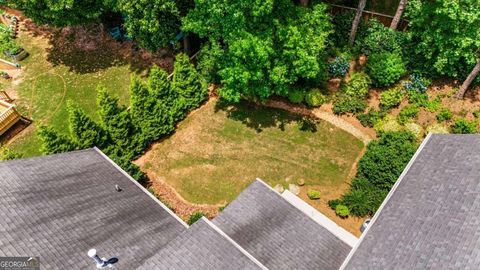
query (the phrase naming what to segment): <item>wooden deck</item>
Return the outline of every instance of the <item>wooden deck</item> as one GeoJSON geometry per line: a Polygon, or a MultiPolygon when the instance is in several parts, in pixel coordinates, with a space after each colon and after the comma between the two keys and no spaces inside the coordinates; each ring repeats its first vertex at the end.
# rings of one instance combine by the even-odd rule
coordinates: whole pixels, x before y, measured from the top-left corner
{"type": "Polygon", "coordinates": [[[4,101],[0,100],[0,135],[4,134],[7,130],[20,120],[21,118],[20,114],[16,111],[15,106],[15,105],[8,103],[4,101]]]}

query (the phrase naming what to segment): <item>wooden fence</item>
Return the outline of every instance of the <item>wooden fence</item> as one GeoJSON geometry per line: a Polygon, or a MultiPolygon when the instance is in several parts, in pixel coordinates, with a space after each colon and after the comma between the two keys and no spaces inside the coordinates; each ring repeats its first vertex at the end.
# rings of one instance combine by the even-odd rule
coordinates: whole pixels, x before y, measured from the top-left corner
{"type": "Polygon", "coordinates": [[[21,119],[20,115],[16,110],[14,105],[0,100],[0,111],[4,111],[0,113],[0,136],[4,133],[11,127],[21,119]]]}
{"type": "MultiPolygon", "coordinates": [[[[389,15],[375,12],[369,11],[364,10],[362,14],[363,20],[367,21],[372,18],[374,18],[386,26],[389,27],[392,21],[394,16],[389,15]]],[[[351,11],[356,12],[356,8],[339,5],[333,4],[328,4],[329,8],[331,14],[337,14],[351,11]]],[[[408,21],[404,19],[401,19],[397,29],[400,30],[405,31],[408,26],[408,21]]]]}

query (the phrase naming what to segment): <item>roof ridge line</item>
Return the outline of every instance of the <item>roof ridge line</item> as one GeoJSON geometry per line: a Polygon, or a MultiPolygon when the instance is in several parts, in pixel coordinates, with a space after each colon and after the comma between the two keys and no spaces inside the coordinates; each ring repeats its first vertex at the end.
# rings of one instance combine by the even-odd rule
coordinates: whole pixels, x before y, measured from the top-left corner
{"type": "Polygon", "coordinates": [[[120,172],[125,176],[152,199],[156,202],[173,217],[182,224],[185,228],[189,228],[189,225],[179,217],[170,209],[163,204],[159,199],[152,194],[139,183],[134,179],[125,171],[117,164],[112,160],[104,153],[99,149],[97,147],[93,147],[94,150],[101,156],[110,163],[120,172]]]}
{"type": "Polygon", "coordinates": [[[413,164],[414,164],[416,159],[430,139],[434,133],[429,132],[425,139],[424,139],[419,147],[404,169],[401,174],[384,200],[376,212],[357,243],[349,253],[340,267],[339,270],[344,270],[350,260],[353,256],[367,234],[369,230],[375,222],[380,214],[382,210],[389,201],[393,194],[400,184],[404,177],[408,172],[413,164]]]}
{"type": "Polygon", "coordinates": [[[297,196],[293,193],[286,189],[282,194],[282,196],[304,214],[338,238],[352,248],[353,248],[359,239],[351,233],[342,227],[322,213],[297,196]],[[305,211],[311,211],[314,212],[310,215],[305,211]],[[290,200],[298,200],[298,202],[294,202],[290,200]],[[307,208],[309,209],[300,209],[303,207],[307,208]],[[297,203],[301,204],[303,205],[297,205],[297,203]]]}
{"type": "Polygon", "coordinates": [[[248,252],[241,246],[231,238],[217,226],[210,221],[206,217],[202,216],[202,220],[204,221],[213,229],[228,241],[242,253],[246,256],[258,266],[262,269],[265,270],[270,270],[265,266],[252,255],[248,252]]]}

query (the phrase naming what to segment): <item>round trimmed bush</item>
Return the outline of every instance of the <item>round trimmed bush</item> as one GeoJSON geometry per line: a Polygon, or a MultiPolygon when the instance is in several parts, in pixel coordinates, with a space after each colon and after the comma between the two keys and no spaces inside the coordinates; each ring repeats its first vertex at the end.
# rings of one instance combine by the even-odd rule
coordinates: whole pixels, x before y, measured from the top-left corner
{"type": "Polygon", "coordinates": [[[305,101],[309,107],[316,107],[321,106],[324,102],[325,104],[325,96],[317,89],[313,89],[308,92],[305,97],[305,101]]]}
{"type": "Polygon", "coordinates": [[[372,80],[374,86],[379,87],[383,87],[390,86],[397,82],[406,72],[406,68],[404,63],[400,54],[396,53],[384,52],[379,53],[375,53],[370,56],[367,63],[367,72],[372,80]]]}
{"type": "Polygon", "coordinates": [[[299,104],[303,102],[305,97],[305,93],[303,91],[296,89],[291,89],[288,94],[288,96],[287,96],[290,102],[294,103],[299,104]]]}
{"type": "Polygon", "coordinates": [[[349,82],[345,85],[344,90],[345,94],[349,96],[354,97],[363,98],[368,94],[369,88],[372,82],[369,76],[365,73],[361,72],[358,72],[351,75],[349,82]]]}
{"type": "Polygon", "coordinates": [[[320,192],[318,190],[310,189],[308,190],[307,191],[307,196],[312,200],[316,200],[320,199],[320,192]]]}
{"type": "Polygon", "coordinates": [[[364,111],[367,106],[366,102],[362,99],[355,97],[343,96],[341,97],[335,101],[333,108],[333,112],[338,115],[344,114],[347,113],[351,113],[356,114],[364,112],[364,111]]]}
{"type": "Polygon", "coordinates": [[[350,212],[347,206],[340,204],[338,204],[335,209],[336,214],[341,217],[344,218],[348,217],[350,213],[350,212]]]}
{"type": "Polygon", "coordinates": [[[477,132],[477,126],[476,122],[472,121],[469,121],[463,118],[459,118],[461,119],[456,120],[454,124],[451,128],[453,133],[458,134],[472,134],[477,132]]]}
{"type": "Polygon", "coordinates": [[[380,104],[383,109],[390,109],[398,106],[402,101],[404,97],[404,93],[399,89],[395,88],[385,91],[380,94],[380,104]]]}

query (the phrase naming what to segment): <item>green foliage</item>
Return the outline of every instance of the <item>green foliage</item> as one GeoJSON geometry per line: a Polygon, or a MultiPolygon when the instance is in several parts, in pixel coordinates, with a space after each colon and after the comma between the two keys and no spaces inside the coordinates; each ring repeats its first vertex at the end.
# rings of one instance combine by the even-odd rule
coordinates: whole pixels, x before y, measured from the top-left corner
{"type": "Polygon", "coordinates": [[[426,92],[431,83],[431,81],[427,79],[416,73],[415,73],[410,76],[410,81],[404,82],[403,85],[406,91],[410,93],[410,92],[415,91],[419,92],[424,93],[426,92]]]}
{"type": "Polygon", "coordinates": [[[401,132],[386,132],[380,134],[380,138],[370,143],[365,154],[361,159],[359,163],[356,177],[352,182],[351,190],[342,197],[342,203],[348,207],[351,213],[356,216],[372,215],[377,209],[415,152],[417,147],[415,136],[408,132],[403,131],[401,132]]]}
{"type": "Polygon", "coordinates": [[[3,24],[0,24],[0,53],[3,55],[4,52],[14,55],[20,50],[20,47],[15,41],[12,37],[12,33],[10,28],[3,24]]]}
{"type": "Polygon", "coordinates": [[[343,89],[346,95],[353,97],[363,98],[368,94],[369,88],[372,82],[367,74],[362,72],[353,73],[350,79],[343,89]]]}
{"type": "Polygon", "coordinates": [[[218,43],[213,43],[207,42],[209,43],[204,44],[200,51],[198,55],[197,69],[200,75],[204,78],[206,82],[219,84],[221,79],[218,75],[218,71],[220,70],[222,58],[224,51],[220,47],[218,43]]]}
{"type": "Polygon", "coordinates": [[[409,22],[409,30],[412,34],[415,46],[413,47],[418,67],[427,73],[433,71],[438,75],[445,75],[456,78],[465,78],[470,71],[475,65],[479,59],[480,37],[480,31],[477,30],[480,23],[480,1],[476,0],[448,1],[432,1],[412,0],[408,2],[407,15],[409,22]]]}
{"type": "Polygon", "coordinates": [[[350,212],[347,206],[340,204],[336,206],[335,211],[337,215],[343,218],[345,218],[349,216],[350,212]]]}
{"type": "Polygon", "coordinates": [[[204,216],[206,215],[202,212],[194,212],[189,218],[187,222],[188,225],[192,225],[199,220],[204,216]]]}
{"type": "Polygon", "coordinates": [[[326,101],[326,97],[317,89],[311,89],[305,96],[305,100],[306,104],[310,107],[318,107],[322,105],[326,101]]]}
{"type": "Polygon", "coordinates": [[[363,126],[368,127],[372,127],[384,117],[386,113],[386,111],[382,110],[376,110],[372,108],[366,113],[362,114],[361,114],[357,116],[358,119],[363,126]]]}
{"type": "Polygon", "coordinates": [[[345,58],[341,56],[338,56],[333,60],[328,63],[328,70],[330,77],[342,77],[346,75],[349,69],[350,65],[348,59],[345,58]]]}
{"type": "Polygon", "coordinates": [[[459,134],[472,134],[477,132],[477,123],[474,121],[469,121],[463,118],[459,118],[461,119],[457,119],[455,122],[451,127],[451,129],[452,133],[459,134]]]}
{"type": "Polygon", "coordinates": [[[410,35],[406,32],[396,31],[384,26],[383,24],[374,19],[368,22],[368,28],[366,32],[365,38],[361,38],[356,40],[356,46],[359,47],[360,52],[367,55],[372,55],[378,53],[395,53],[401,55],[404,50],[408,45],[410,41],[410,35]]]}
{"type": "Polygon", "coordinates": [[[16,0],[18,5],[27,17],[31,18],[35,22],[41,24],[47,24],[56,26],[60,26],[82,24],[86,24],[97,20],[102,15],[102,11],[108,8],[109,0],[29,0],[16,0]]]}
{"type": "Polygon", "coordinates": [[[46,126],[40,126],[37,130],[37,134],[42,144],[40,151],[45,154],[53,154],[66,152],[75,150],[77,147],[75,143],[68,137],[55,131],[52,127],[46,126]]]}
{"type": "Polygon", "coordinates": [[[303,102],[305,98],[305,93],[303,90],[296,88],[290,90],[287,97],[288,97],[289,101],[296,104],[299,104],[303,102]]]}
{"type": "Polygon", "coordinates": [[[344,114],[347,113],[351,113],[356,114],[364,112],[364,111],[367,106],[366,102],[362,99],[356,97],[344,96],[340,96],[335,102],[333,105],[333,112],[338,115],[344,114]]]}
{"type": "Polygon", "coordinates": [[[343,202],[339,199],[335,199],[333,200],[329,200],[328,202],[328,206],[333,210],[335,210],[337,205],[341,204],[343,202]]]}
{"type": "Polygon", "coordinates": [[[174,73],[172,81],[172,88],[177,95],[176,108],[177,112],[182,112],[174,116],[174,120],[177,121],[183,119],[189,111],[199,106],[203,102],[205,101],[208,96],[208,91],[206,85],[194,67],[189,61],[189,57],[185,54],[181,53],[176,56],[176,60],[174,66],[174,73]]]}
{"type": "Polygon", "coordinates": [[[220,66],[207,65],[214,70],[218,69],[217,73],[223,86],[219,91],[220,96],[229,101],[238,102],[242,97],[264,100],[273,95],[286,96],[291,88],[297,84],[311,84],[321,82],[327,78],[327,72],[325,50],[328,36],[332,31],[332,26],[324,4],[315,5],[312,9],[298,7],[288,0],[261,1],[247,4],[237,1],[219,0],[205,1],[197,0],[194,8],[183,21],[183,30],[195,33],[204,38],[209,38],[211,43],[224,49],[221,57],[216,54],[221,59],[216,63],[220,66]]]}
{"type": "Polygon", "coordinates": [[[83,110],[75,106],[71,103],[68,104],[69,122],[69,127],[70,133],[76,145],[81,149],[89,148],[95,146],[99,148],[102,148],[107,145],[109,141],[109,137],[107,132],[98,124],[88,116],[87,116],[83,110]]]}
{"type": "Polygon", "coordinates": [[[141,153],[144,147],[143,143],[138,135],[139,131],[134,124],[130,114],[125,107],[120,107],[118,104],[118,98],[112,97],[104,87],[99,87],[98,92],[97,103],[100,111],[98,111],[103,128],[107,131],[111,138],[113,143],[118,147],[129,153],[129,156],[133,157],[141,153]]]}
{"type": "Polygon", "coordinates": [[[399,123],[403,125],[404,124],[408,121],[416,117],[419,111],[419,109],[417,106],[413,105],[408,105],[401,109],[401,110],[398,117],[399,123]]]}
{"type": "Polygon", "coordinates": [[[313,189],[308,189],[307,192],[307,196],[312,200],[316,200],[320,199],[320,191],[313,189]]]}
{"type": "Polygon", "coordinates": [[[0,161],[2,161],[18,159],[22,158],[22,155],[6,147],[0,147],[0,161]]]}
{"type": "Polygon", "coordinates": [[[478,111],[475,111],[472,113],[475,118],[480,118],[480,110],[476,110],[478,111]]]}
{"type": "Polygon", "coordinates": [[[170,41],[174,39],[180,28],[180,15],[174,0],[137,0],[133,1],[129,0],[118,0],[118,10],[127,17],[124,22],[124,26],[127,31],[129,36],[132,37],[144,47],[150,50],[155,51],[162,47],[167,45],[170,41]]]}
{"type": "Polygon", "coordinates": [[[392,88],[392,89],[385,91],[380,94],[380,106],[384,109],[390,109],[398,106],[402,101],[404,97],[403,93],[400,89],[396,88],[392,88]]]}
{"type": "Polygon", "coordinates": [[[408,97],[409,103],[415,105],[419,107],[425,107],[428,105],[429,99],[428,95],[425,93],[424,93],[417,91],[409,91],[408,93],[408,97]]]}
{"type": "Polygon", "coordinates": [[[397,82],[406,72],[406,68],[404,63],[400,54],[387,52],[383,52],[381,53],[372,53],[369,58],[366,66],[367,72],[372,79],[374,86],[381,87],[390,86],[397,82]]]}
{"type": "Polygon", "coordinates": [[[160,137],[173,131],[174,127],[171,112],[163,100],[158,98],[162,91],[170,91],[162,88],[151,88],[144,82],[134,76],[130,87],[131,97],[130,103],[131,105],[131,116],[135,125],[139,127],[141,130],[142,135],[145,141],[151,141],[159,139],[160,137]]]}
{"type": "MultiPolygon", "coordinates": [[[[330,37],[331,43],[337,47],[342,48],[348,46],[349,41],[349,37],[352,25],[353,20],[355,16],[355,12],[353,11],[345,12],[334,14],[333,19],[333,24],[335,28],[334,33],[330,37]]],[[[363,40],[367,33],[368,27],[364,20],[361,20],[359,26],[357,30],[357,40],[363,40]]]]}

